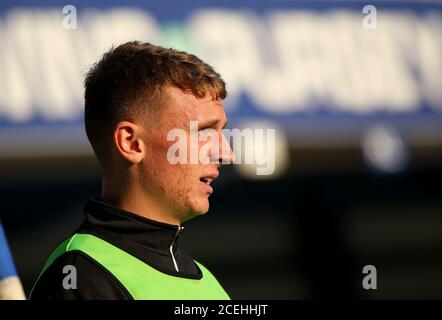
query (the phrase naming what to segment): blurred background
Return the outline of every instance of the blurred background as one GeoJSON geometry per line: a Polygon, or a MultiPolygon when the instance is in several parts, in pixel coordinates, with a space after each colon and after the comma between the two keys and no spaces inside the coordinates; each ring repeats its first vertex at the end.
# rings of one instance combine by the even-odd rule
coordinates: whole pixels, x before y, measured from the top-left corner
{"type": "Polygon", "coordinates": [[[442,299],[442,3],[437,1],[292,1],[288,0],[222,1],[68,1],[0,1],[0,216],[22,281],[27,294],[51,250],[81,223],[85,199],[100,192],[100,172],[84,132],[82,84],[84,73],[110,46],[137,39],[194,53],[213,65],[226,81],[229,95],[225,103],[230,128],[276,128],[276,143],[258,147],[276,149],[275,172],[270,176],[257,176],[254,165],[226,167],[218,179],[208,215],[189,222],[181,240],[188,251],[216,274],[234,299],[300,299],[323,298],[378,299],[442,299]],[[377,290],[365,290],[362,284],[365,265],[374,265],[377,271],[377,290]]]}

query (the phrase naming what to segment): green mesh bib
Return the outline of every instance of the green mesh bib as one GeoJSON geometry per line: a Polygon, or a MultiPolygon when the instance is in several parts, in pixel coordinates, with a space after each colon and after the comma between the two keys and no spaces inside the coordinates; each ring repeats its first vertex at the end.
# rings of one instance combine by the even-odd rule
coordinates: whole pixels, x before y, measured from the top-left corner
{"type": "MultiPolygon", "coordinates": [[[[50,256],[45,265],[39,277],[54,262],[56,258],[66,252],[73,251],[80,251],[87,255],[109,271],[122,284],[135,300],[230,300],[228,295],[213,275],[202,265],[196,261],[195,262],[202,271],[202,278],[198,280],[178,277],[166,274],[157,270],[131,255],[111,244],[95,236],[88,234],[76,234],[71,237],[59,245],[50,256]]],[[[82,286],[79,282],[77,286],[82,286]]]]}

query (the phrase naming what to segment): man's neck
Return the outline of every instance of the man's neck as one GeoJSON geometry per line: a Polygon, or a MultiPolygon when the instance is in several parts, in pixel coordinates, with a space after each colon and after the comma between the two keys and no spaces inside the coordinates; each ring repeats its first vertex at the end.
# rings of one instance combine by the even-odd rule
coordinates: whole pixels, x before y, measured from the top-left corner
{"type": "Polygon", "coordinates": [[[181,226],[182,222],[179,218],[168,212],[157,204],[152,198],[147,197],[139,192],[139,191],[132,188],[124,188],[124,190],[119,190],[115,191],[111,188],[103,180],[102,196],[101,194],[102,201],[115,207],[147,218],[153,220],[173,225],[181,226]]]}

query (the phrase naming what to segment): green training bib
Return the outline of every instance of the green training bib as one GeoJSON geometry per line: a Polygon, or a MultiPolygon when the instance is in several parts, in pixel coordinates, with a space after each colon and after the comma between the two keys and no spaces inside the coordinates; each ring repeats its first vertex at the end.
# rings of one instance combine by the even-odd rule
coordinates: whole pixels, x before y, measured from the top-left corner
{"type": "Polygon", "coordinates": [[[195,262],[202,271],[202,278],[198,280],[194,279],[183,278],[166,274],[157,270],[133,256],[113,245],[95,236],[88,234],[76,234],[71,237],[59,245],[50,256],[45,265],[39,277],[40,278],[47,268],[54,262],[56,258],[69,251],[80,251],[87,255],[109,271],[122,284],[135,300],[229,300],[231,299],[213,275],[202,265],[196,261],[195,262]]]}

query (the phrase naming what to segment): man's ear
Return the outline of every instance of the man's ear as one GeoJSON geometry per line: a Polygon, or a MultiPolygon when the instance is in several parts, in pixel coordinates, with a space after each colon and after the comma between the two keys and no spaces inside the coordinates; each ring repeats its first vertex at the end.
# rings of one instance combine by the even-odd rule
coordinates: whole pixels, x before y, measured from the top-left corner
{"type": "Polygon", "coordinates": [[[135,124],[131,122],[127,121],[120,121],[116,126],[114,131],[113,140],[117,150],[122,157],[133,164],[141,162],[144,157],[145,153],[145,147],[141,136],[142,128],[135,124]]]}

